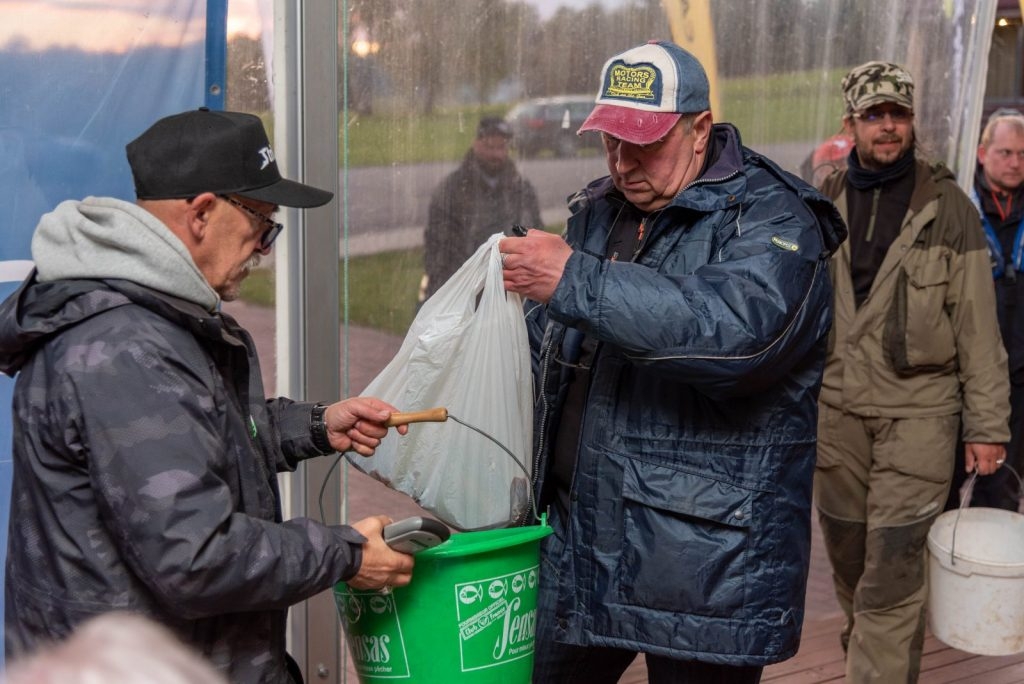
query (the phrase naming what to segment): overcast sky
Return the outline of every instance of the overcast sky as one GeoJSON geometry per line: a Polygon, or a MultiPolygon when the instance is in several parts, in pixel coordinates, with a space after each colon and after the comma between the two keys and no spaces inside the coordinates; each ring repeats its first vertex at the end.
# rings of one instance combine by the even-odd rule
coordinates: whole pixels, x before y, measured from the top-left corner
{"type": "MultiPolygon", "coordinates": [[[[138,45],[175,44],[182,40],[203,40],[202,22],[190,27],[194,34],[182,36],[181,18],[198,9],[193,3],[182,3],[178,0],[0,0],[0,48],[14,38],[30,49],[44,49],[57,46],[72,47],[91,51],[122,50],[138,45]]],[[[268,16],[271,11],[273,0],[230,0],[228,34],[258,35],[261,28],[260,5],[268,16]]],[[[597,2],[609,8],[624,4],[625,0],[527,0],[539,9],[542,19],[548,19],[561,7],[580,9],[597,2]]]]}
{"type": "Polygon", "coordinates": [[[569,7],[575,9],[581,9],[591,4],[599,3],[607,7],[612,7],[620,3],[622,0],[527,0],[539,8],[542,19],[547,19],[554,14],[557,9],[561,7],[569,7]]]}

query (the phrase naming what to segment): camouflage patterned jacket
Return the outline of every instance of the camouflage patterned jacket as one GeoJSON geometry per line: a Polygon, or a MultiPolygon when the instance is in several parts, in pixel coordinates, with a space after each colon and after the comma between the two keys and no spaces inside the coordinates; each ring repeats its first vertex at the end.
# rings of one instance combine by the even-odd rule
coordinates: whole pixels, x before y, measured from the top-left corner
{"type": "MultiPolygon", "coordinates": [[[[353,575],[359,565],[362,536],[349,527],[325,526],[308,519],[280,520],[276,472],[294,470],[299,460],[317,453],[309,438],[310,404],[265,398],[252,339],[231,317],[123,279],[58,279],[41,283],[36,273],[0,306],[0,371],[18,374],[13,403],[13,481],[5,594],[6,650],[11,659],[49,640],[65,637],[77,624],[98,613],[121,609],[143,613],[166,625],[212,660],[234,682],[291,682],[284,664],[286,608],[353,575]]],[[[125,206],[110,211],[135,232],[146,230],[125,206]]],[[[37,266],[44,265],[33,245],[37,266]]]]}

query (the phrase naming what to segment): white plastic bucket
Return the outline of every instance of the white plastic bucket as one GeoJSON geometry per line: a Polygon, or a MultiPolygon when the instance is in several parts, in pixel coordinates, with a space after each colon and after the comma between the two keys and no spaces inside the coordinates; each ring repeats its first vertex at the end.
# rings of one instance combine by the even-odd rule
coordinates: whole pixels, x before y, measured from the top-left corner
{"type": "Polygon", "coordinates": [[[1024,652],[1024,515],[1004,510],[989,508],[964,508],[945,512],[937,518],[928,535],[930,586],[928,600],[929,627],[936,637],[952,647],[977,655],[1009,655],[1024,652]]]}

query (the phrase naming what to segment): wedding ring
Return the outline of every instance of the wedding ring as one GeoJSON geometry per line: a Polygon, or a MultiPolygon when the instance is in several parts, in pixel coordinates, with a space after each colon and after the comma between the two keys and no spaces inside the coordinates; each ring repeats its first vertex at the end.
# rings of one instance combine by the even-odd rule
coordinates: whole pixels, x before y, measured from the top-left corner
{"type": "Polygon", "coordinates": [[[507,268],[506,261],[506,259],[508,255],[507,253],[501,253],[501,262],[502,268],[507,268]]]}
{"type": "Polygon", "coordinates": [[[379,589],[379,593],[385,595],[390,594],[391,592],[391,587],[388,585],[386,585],[379,589]]]}
{"type": "Polygon", "coordinates": [[[1002,465],[1004,463],[1005,459],[999,459],[994,462],[998,465],[1002,465]]]}

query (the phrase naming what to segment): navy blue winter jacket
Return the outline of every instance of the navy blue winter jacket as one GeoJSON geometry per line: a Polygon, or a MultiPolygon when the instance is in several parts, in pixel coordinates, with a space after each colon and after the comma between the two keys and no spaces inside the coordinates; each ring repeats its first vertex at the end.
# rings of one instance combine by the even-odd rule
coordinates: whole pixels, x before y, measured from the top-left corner
{"type": "Polygon", "coordinates": [[[570,369],[559,361],[575,359],[584,334],[597,340],[570,497],[571,515],[566,535],[574,554],[557,572],[559,582],[556,635],[559,641],[639,650],[672,657],[732,664],[768,664],[794,655],[799,643],[809,560],[811,495],[816,436],[817,401],[831,316],[827,259],[846,236],[846,228],[832,204],[807,185],[740,144],[738,132],[727,124],[713,127],[721,154],[708,170],[648,221],[648,236],[634,264],[604,259],[608,231],[625,199],[604,177],[571,198],[566,240],[575,249],[549,304],[528,311],[537,383],[535,442],[538,497],[551,501],[544,484],[570,369]]]}

